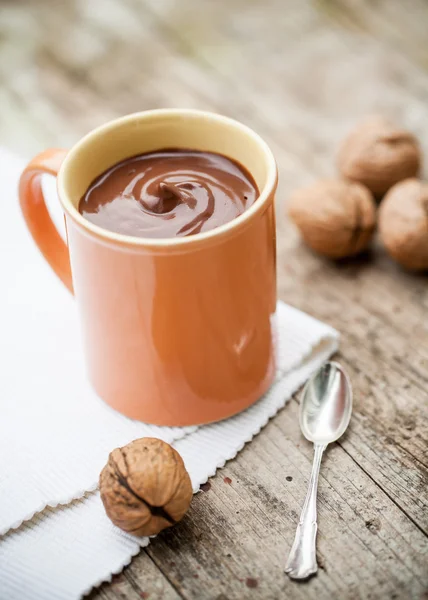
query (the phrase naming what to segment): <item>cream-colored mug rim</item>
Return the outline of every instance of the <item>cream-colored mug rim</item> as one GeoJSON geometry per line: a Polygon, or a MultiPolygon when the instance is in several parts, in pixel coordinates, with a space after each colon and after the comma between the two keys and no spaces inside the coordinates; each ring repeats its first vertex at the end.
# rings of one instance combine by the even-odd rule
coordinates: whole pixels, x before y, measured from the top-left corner
{"type": "Polygon", "coordinates": [[[122,245],[156,248],[178,247],[182,248],[223,236],[246,225],[257,214],[264,211],[267,203],[271,200],[277,184],[277,168],[273,154],[266,142],[255,132],[247,126],[231,118],[207,111],[188,109],[156,109],[130,114],[108,122],[96,128],[87,134],[69,150],[62,164],[58,174],[57,183],[58,195],[64,211],[83,229],[105,240],[122,245]],[[65,183],[65,176],[68,166],[83,147],[100,135],[106,135],[119,125],[128,123],[137,120],[145,120],[158,116],[178,117],[199,116],[224,125],[229,125],[250,137],[261,147],[266,159],[267,171],[266,182],[256,202],[238,217],[214,229],[189,236],[166,238],[145,238],[120,234],[107,230],[96,225],[84,218],[73,204],[67,193],[65,183]]]}

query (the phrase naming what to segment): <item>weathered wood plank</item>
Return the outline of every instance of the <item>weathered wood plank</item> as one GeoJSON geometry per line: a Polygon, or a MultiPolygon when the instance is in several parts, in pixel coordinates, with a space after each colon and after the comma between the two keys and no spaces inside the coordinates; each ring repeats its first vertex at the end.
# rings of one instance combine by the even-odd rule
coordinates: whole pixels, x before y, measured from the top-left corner
{"type": "Polygon", "coordinates": [[[362,31],[371,35],[385,44],[397,48],[426,71],[428,67],[428,55],[426,44],[420,42],[426,38],[426,24],[428,20],[428,4],[423,0],[412,0],[411,4],[393,0],[383,0],[379,2],[372,2],[364,0],[357,3],[347,0],[343,1],[318,0],[317,5],[318,9],[328,15],[332,20],[355,31],[362,31]]]}
{"type": "Polygon", "coordinates": [[[145,552],[141,552],[138,558],[139,564],[139,569],[131,571],[127,569],[122,573],[113,577],[112,582],[103,584],[97,591],[89,595],[89,598],[96,598],[110,600],[139,600],[143,599],[158,600],[177,600],[182,597],[174,589],[167,579],[162,574],[150,557],[145,552]]]}

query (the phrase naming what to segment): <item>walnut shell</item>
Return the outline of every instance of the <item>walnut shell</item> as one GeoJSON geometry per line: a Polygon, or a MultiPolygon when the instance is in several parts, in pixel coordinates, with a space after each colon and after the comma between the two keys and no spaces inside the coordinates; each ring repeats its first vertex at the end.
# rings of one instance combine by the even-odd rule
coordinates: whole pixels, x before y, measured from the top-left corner
{"type": "Polygon", "coordinates": [[[289,205],[289,215],[299,229],[302,236],[307,245],[317,252],[331,258],[338,258],[355,255],[365,249],[370,241],[375,228],[376,220],[376,208],[372,195],[366,188],[359,184],[341,180],[329,179],[320,181],[310,186],[297,191],[292,195],[289,205]]]}
{"type": "Polygon", "coordinates": [[[428,183],[412,178],[396,184],[388,193],[382,201],[379,212],[379,227],[381,239],[390,255],[403,266],[411,270],[428,270],[428,183]]]}
{"type": "Polygon", "coordinates": [[[344,140],[338,154],[337,163],[339,171],[343,177],[363,184],[378,198],[384,195],[395,183],[418,174],[421,161],[421,152],[416,138],[409,132],[397,127],[386,119],[381,117],[371,117],[361,122],[344,140]]]}
{"type": "Polygon", "coordinates": [[[107,463],[100,475],[99,483],[101,498],[108,516],[115,525],[127,532],[139,536],[148,536],[153,535],[181,520],[189,507],[192,497],[192,485],[181,456],[168,444],[156,438],[141,438],[111,452],[107,463]]]}

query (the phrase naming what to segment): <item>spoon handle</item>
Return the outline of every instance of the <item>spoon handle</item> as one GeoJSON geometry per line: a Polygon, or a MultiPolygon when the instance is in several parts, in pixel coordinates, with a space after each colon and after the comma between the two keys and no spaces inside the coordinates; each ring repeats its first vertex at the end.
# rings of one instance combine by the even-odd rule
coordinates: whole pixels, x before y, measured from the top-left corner
{"type": "Polygon", "coordinates": [[[327,445],[315,445],[315,449],[313,465],[307,493],[300,518],[295,537],[285,568],[285,572],[293,579],[304,579],[317,571],[316,550],[317,518],[316,500],[318,483],[318,477],[323,453],[327,445]]]}

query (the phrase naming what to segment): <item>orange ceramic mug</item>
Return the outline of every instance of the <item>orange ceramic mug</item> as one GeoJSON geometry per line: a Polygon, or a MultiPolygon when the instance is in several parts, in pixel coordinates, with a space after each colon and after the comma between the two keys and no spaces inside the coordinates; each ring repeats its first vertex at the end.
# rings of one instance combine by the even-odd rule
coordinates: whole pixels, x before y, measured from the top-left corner
{"type": "Polygon", "coordinates": [[[96,392],[110,405],[127,416],[160,425],[178,426],[206,423],[226,418],[250,406],[268,389],[274,378],[274,318],[276,303],[274,195],[277,183],[277,171],[273,155],[264,141],[245,125],[219,115],[193,110],[157,110],[128,115],[93,130],[70,150],[48,150],[33,159],[22,174],[20,182],[20,201],[25,219],[35,241],[55,272],[76,298],[81,316],[89,375],[96,392]],[[223,154],[237,161],[252,173],[260,192],[258,200],[238,218],[213,230],[187,237],[164,239],[147,239],[125,236],[105,230],[86,220],[78,211],[79,200],[96,177],[116,163],[128,157],[164,148],[186,148],[223,154]],[[52,223],[41,192],[40,176],[45,173],[56,175],[59,197],[65,214],[68,248],[52,223]]]}

